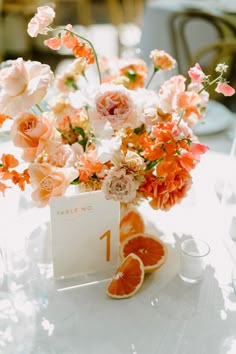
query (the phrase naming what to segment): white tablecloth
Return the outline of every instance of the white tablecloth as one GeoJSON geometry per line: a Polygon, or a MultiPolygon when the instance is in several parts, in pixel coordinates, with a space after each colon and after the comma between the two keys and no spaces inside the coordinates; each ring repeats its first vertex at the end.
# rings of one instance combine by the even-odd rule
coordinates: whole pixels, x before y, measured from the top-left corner
{"type": "MultiPolygon", "coordinates": [[[[194,184],[187,198],[180,204],[167,213],[154,211],[144,203],[140,208],[145,219],[147,231],[159,236],[168,246],[168,259],[164,266],[153,274],[146,276],[144,284],[138,293],[128,300],[111,300],[105,293],[108,280],[85,286],[58,291],[53,278],[49,221],[49,208],[38,209],[33,206],[29,193],[21,193],[15,190],[7,190],[5,199],[0,196],[1,220],[1,239],[10,243],[14,249],[19,251],[19,257],[15,264],[17,272],[9,278],[8,288],[6,283],[1,284],[0,313],[0,353],[7,354],[139,354],[232,354],[236,352],[236,295],[233,290],[231,279],[232,265],[232,258],[225,245],[226,230],[222,210],[216,191],[223,181],[228,162],[228,151],[221,153],[210,151],[202,159],[193,174],[194,184]],[[211,249],[204,281],[196,285],[187,285],[178,278],[180,242],[188,236],[200,237],[208,242],[211,249]],[[26,247],[20,252],[23,240],[27,240],[26,247]]],[[[215,135],[215,145],[224,149],[228,132],[222,132],[222,141],[219,134],[215,135]]],[[[6,134],[1,136],[0,152],[11,146],[6,134]]],[[[232,140],[228,140],[229,151],[232,140]]]]}

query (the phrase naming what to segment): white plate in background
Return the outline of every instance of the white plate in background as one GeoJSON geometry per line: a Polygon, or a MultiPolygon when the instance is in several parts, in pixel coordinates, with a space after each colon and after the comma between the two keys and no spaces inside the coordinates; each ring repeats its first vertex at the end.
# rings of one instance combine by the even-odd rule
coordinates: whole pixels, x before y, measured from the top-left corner
{"type": "MultiPolygon", "coordinates": [[[[203,135],[214,134],[222,131],[228,128],[234,121],[234,115],[226,106],[219,102],[212,100],[211,99],[208,103],[205,116],[197,123],[193,130],[196,135],[203,135]]],[[[235,116],[235,120],[236,122],[236,118],[235,116]]]]}

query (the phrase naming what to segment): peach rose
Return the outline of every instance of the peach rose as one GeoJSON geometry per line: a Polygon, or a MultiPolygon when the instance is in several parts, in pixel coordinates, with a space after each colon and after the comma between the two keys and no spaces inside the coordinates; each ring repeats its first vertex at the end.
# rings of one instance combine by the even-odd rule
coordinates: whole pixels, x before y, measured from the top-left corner
{"type": "Polygon", "coordinates": [[[113,129],[119,129],[127,127],[132,127],[136,126],[136,115],[135,106],[130,94],[128,90],[121,86],[111,85],[107,84],[103,84],[101,87],[101,91],[95,96],[96,113],[98,120],[108,121],[111,125],[113,129]]]}
{"type": "Polygon", "coordinates": [[[151,59],[156,70],[161,70],[159,69],[166,71],[170,70],[173,68],[174,68],[176,61],[167,53],[163,50],[161,50],[155,49],[151,51],[150,56],[151,59]]]}
{"type": "Polygon", "coordinates": [[[73,168],[57,168],[49,164],[45,163],[40,164],[36,163],[32,163],[29,167],[28,171],[31,179],[31,185],[35,189],[32,194],[32,198],[34,202],[37,207],[45,207],[49,202],[50,198],[64,195],[69,185],[72,181],[78,177],[78,172],[73,168]]]}
{"type": "Polygon", "coordinates": [[[126,169],[111,169],[108,174],[104,180],[102,185],[102,189],[105,194],[106,199],[110,200],[111,199],[122,202],[123,203],[127,203],[131,202],[135,199],[137,186],[135,181],[133,175],[129,175],[126,173],[126,169]]]}
{"type": "Polygon", "coordinates": [[[58,123],[59,123],[64,120],[62,119],[66,116],[71,116],[76,113],[76,109],[72,107],[69,101],[68,97],[64,96],[61,92],[60,94],[52,97],[48,102],[48,106],[49,108],[53,113],[58,123]]]}
{"type": "Polygon", "coordinates": [[[67,144],[63,144],[62,142],[56,140],[52,140],[46,145],[46,149],[45,151],[46,155],[44,158],[47,162],[56,167],[71,167],[75,165],[77,161],[77,155],[76,151],[72,146],[67,144]]]}
{"type": "Polygon", "coordinates": [[[53,74],[48,65],[35,61],[24,61],[21,57],[12,62],[10,67],[3,68],[0,72],[0,112],[12,117],[24,111],[33,107],[34,105],[39,103],[45,95],[48,87],[51,83],[53,79],[53,74]]]}
{"type": "Polygon", "coordinates": [[[28,25],[27,32],[31,37],[37,37],[38,34],[42,34],[45,35],[47,34],[49,30],[48,26],[53,20],[55,16],[55,12],[51,7],[47,6],[42,6],[37,8],[37,12],[33,18],[30,21],[28,25]]]}
{"type": "Polygon", "coordinates": [[[11,128],[11,137],[14,145],[23,149],[23,159],[28,162],[33,162],[35,158],[43,149],[47,140],[52,136],[53,132],[53,128],[50,120],[48,119],[46,114],[43,114],[40,118],[30,113],[25,113],[18,117],[14,122],[11,128]]]}

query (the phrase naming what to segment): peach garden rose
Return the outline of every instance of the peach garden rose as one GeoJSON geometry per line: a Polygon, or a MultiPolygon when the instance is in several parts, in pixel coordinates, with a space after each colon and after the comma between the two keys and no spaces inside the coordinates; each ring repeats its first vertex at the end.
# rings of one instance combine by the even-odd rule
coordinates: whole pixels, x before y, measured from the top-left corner
{"type": "Polygon", "coordinates": [[[47,140],[52,136],[54,130],[52,125],[46,113],[40,117],[38,117],[33,114],[26,112],[17,118],[14,122],[11,128],[11,137],[14,145],[23,149],[23,159],[28,162],[33,162],[37,155],[43,150],[47,140]]]}
{"type": "Polygon", "coordinates": [[[95,113],[96,115],[96,119],[101,120],[105,122],[107,121],[111,123],[112,128],[116,130],[130,126],[133,127],[137,125],[136,120],[136,115],[135,106],[131,96],[128,90],[123,87],[119,85],[113,85],[105,84],[101,85],[100,92],[96,95],[95,100],[95,105],[96,109],[95,113]]]}
{"type": "Polygon", "coordinates": [[[66,168],[60,169],[48,163],[32,163],[29,168],[29,174],[31,179],[31,183],[34,189],[32,194],[32,198],[36,206],[42,207],[46,206],[49,202],[50,198],[64,195],[66,190],[71,182],[78,177],[78,172],[73,168],[66,168]]]}

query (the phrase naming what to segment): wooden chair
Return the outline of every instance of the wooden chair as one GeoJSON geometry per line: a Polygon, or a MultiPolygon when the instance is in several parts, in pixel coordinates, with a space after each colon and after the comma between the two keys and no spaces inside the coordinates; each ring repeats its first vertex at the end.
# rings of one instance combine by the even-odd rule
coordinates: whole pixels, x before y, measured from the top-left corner
{"type": "MultiPolygon", "coordinates": [[[[178,62],[179,68],[179,72],[185,74],[188,67],[192,64],[195,53],[203,47],[203,51],[206,56],[207,52],[207,46],[219,40],[223,43],[232,40],[236,39],[236,26],[225,17],[217,14],[194,10],[188,10],[181,12],[176,12],[172,14],[169,21],[171,38],[175,57],[178,62]],[[204,28],[206,32],[202,32],[200,38],[198,35],[201,31],[201,24],[203,29],[204,28]],[[206,39],[210,34],[211,31],[211,40],[207,43],[206,39]],[[195,29],[191,28],[194,24],[195,22],[195,29]],[[194,36],[196,40],[192,40],[194,36]]],[[[208,61],[203,64],[209,68],[211,67],[211,59],[210,56],[208,61]]]]}

